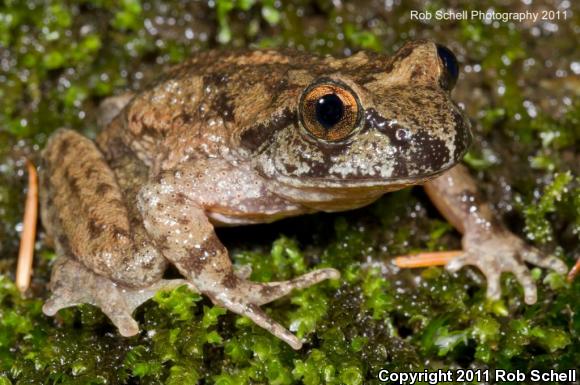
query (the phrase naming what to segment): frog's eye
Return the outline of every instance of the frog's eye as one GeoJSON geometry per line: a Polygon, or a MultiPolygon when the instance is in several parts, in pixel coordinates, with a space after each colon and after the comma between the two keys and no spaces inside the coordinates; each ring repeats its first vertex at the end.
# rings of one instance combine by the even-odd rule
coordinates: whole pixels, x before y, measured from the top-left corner
{"type": "Polygon", "coordinates": [[[442,45],[437,44],[437,52],[440,59],[442,63],[444,71],[441,81],[443,88],[450,90],[453,88],[457,80],[459,73],[459,66],[456,58],[452,51],[446,47],[442,45]]]}
{"type": "Polygon", "coordinates": [[[344,139],[350,135],[358,125],[360,118],[360,110],[358,101],[354,94],[351,90],[344,86],[333,83],[320,83],[309,87],[305,91],[302,96],[300,104],[300,115],[301,121],[306,130],[314,137],[328,141],[339,141],[344,139]]]}

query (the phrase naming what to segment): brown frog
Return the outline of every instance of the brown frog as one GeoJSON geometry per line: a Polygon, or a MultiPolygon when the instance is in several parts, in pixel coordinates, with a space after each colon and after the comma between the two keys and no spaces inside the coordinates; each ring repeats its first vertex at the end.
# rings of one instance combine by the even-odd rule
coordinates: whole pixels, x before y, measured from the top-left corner
{"type": "Polygon", "coordinates": [[[565,272],[565,264],[554,257],[545,257],[504,228],[477,194],[476,183],[459,164],[470,142],[470,124],[449,95],[459,74],[457,63],[451,51],[430,41],[407,42],[393,57],[362,52],[346,58],[320,57],[302,53],[267,51],[203,53],[176,67],[143,92],[111,101],[104,127],[94,142],[68,129],[53,133],[43,153],[42,184],[42,220],[55,243],[57,255],[50,284],[53,293],[42,309],[50,316],[62,308],[86,302],[100,307],[125,337],[140,331],[131,313],[157,291],[185,284],[209,297],[215,304],[247,317],[298,350],[303,343],[259,307],[291,292],[340,275],[336,269],[320,269],[288,281],[261,283],[247,281],[247,270],[234,271],[228,253],[213,231],[215,226],[261,223],[318,211],[342,211],[367,205],[387,192],[423,182],[427,192],[444,216],[463,234],[464,254],[448,263],[452,271],[469,264],[478,266],[488,278],[488,297],[500,297],[499,275],[504,271],[512,271],[523,285],[527,304],[536,302],[536,289],[524,261],[565,272]],[[174,264],[185,279],[167,280],[162,278],[168,264],[174,264]]]}

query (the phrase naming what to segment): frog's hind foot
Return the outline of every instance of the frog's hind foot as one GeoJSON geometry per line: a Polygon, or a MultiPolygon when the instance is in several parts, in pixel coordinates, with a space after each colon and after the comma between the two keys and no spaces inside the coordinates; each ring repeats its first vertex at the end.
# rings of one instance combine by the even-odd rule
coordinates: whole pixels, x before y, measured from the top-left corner
{"type": "Polygon", "coordinates": [[[132,316],[133,311],[139,306],[153,296],[160,290],[169,290],[184,285],[188,285],[190,289],[195,290],[193,286],[183,279],[161,280],[145,288],[131,288],[120,285],[106,278],[93,273],[77,261],[69,258],[59,258],[54,265],[50,285],[53,294],[43,307],[43,312],[49,316],[53,316],[61,309],[85,303],[99,307],[118,329],[120,334],[126,337],[136,335],[139,331],[138,325],[132,316]]]}
{"type": "Polygon", "coordinates": [[[284,341],[296,350],[302,348],[302,342],[283,326],[272,319],[259,306],[271,302],[288,294],[293,290],[309,287],[327,279],[336,279],[340,277],[340,273],[336,269],[328,268],[316,270],[290,280],[265,283],[252,282],[240,278],[234,274],[229,275],[227,279],[222,281],[223,287],[217,287],[213,290],[204,292],[218,305],[222,306],[238,314],[246,316],[258,325],[284,341]]]}

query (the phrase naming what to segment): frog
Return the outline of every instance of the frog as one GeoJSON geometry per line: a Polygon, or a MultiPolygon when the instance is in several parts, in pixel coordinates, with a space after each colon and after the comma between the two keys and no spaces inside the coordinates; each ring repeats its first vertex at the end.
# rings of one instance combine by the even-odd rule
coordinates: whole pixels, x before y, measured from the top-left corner
{"type": "Polygon", "coordinates": [[[45,314],[53,317],[60,309],[85,303],[98,306],[125,338],[141,332],[132,312],[159,291],[184,286],[209,298],[213,303],[249,319],[297,350],[305,343],[262,309],[268,303],[326,280],[339,279],[340,271],[328,266],[285,281],[259,282],[250,281],[251,266],[234,266],[215,228],[266,223],[297,215],[350,210],[368,205],[389,192],[421,184],[440,213],[462,234],[463,252],[446,265],[451,272],[471,264],[479,268],[487,278],[487,296],[497,300],[501,295],[500,273],[512,272],[523,287],[525,303],[537,302],[537,289],[525,262],[565,273],[566,265],[556,257],[544,255],[511,232],[497,217],[491,205],[482,198],[475,180],[461,161],[472,140],[470,120],[450,95],[460,74],[457,59],[449,49],[430,40],[417,40],[404,43],[393,55],[362,51],[346,57],[323,56],[288,50],[206,51],[173,67],[141,91],[118,96],[106,102],[100,118],[102,127],[94,141],[72,130],[61,128],[50,136],[41,157],[41,217],[48,237],[53,240],[56,255],[49,284],[51,295],[42,307],[45,314]],[[166,270],[172,265],[182,277],[167,278],[166,270]]]}

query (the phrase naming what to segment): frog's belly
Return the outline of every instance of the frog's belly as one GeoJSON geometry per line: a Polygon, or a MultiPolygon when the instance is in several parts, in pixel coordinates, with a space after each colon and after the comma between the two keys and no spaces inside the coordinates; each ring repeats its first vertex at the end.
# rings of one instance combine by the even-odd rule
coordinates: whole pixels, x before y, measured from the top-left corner
{"type": "Polygon", "coordinates": [[[310,213],[315,211],[304,207],[296,206],[287,206],[289,207],[266,210],[259,212],[254,212],[229,210],[225,208],[215,208],[205,212],[206,214],[214,226],[219,227],[235,226],[265,223],[270,223],[285,218],[310,213]]]}
{"type": "Polygon", "coordinates": [[[317,212],[334,212],[345,211],[360,208],[372,203],[381,196],[377,195],[372,197],[363,199],[350,198],[346,199],[337,199],[329,201],[323,201],[311,202],[308,204],[295,204],[288,202],[287,205],[276,205],[275,207],[264,205],[262,210],[256,210],[248,211],[246,207],[242,206],[238,209],[233,209],[230,207],[214,207],[207,211],[206,214],[214,226],[233,226],[251,224],[270,223],[284,218],[317,212]]]}

